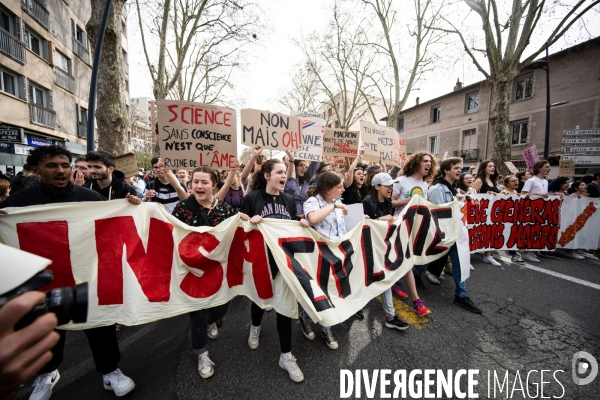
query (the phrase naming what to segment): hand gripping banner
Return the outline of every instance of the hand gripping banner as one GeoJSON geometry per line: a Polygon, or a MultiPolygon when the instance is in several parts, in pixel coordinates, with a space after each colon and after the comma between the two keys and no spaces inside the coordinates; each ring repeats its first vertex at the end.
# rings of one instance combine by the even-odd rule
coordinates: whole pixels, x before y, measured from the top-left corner
{"type": "Polygon", "coordinates": [[[255,226],[234,216],[213,228],[196,228],[185,225],[154,204],[131,205],[125,200],[89,203],[68,203],[5,209],[9,215],[0,215],[0,240],[9,245],[53,260],[48,268],[54,272],[52,287],[70,286],[83,282],[89,282],[89,310],[87,324],[67,324],[64,329],[80,329],[119,323],[130,325],[142,324],[222,304],[242,294],[262,307],[270,305],[286,316],[297,317],[298,302],[316,322],[333,325],[344,321],[403,276],[414,264],[422,265],[441,257],[457,239],[460,219],[460,209],[457,201],[440,207],[429,203],[416,195],[393,224],[365,219],[340,241],[329,241],[312,229],[301,227],[297,222],[265,219],[255,226]]]}

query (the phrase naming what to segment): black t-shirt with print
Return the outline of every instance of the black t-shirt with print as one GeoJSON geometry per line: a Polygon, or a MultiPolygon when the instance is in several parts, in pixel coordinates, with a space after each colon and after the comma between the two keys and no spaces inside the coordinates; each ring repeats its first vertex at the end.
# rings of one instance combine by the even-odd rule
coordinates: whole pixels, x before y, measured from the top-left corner
{"type": "Polygon", "coordinates": [[[296,207],[292,196],[283,192],[276,196],[267,194],[265,189],[260,189],[247,193],[246,195],[240,211],[251,217],[258,215],[264,218],[284,219],[291,220],[296,214],[296,207]]]}

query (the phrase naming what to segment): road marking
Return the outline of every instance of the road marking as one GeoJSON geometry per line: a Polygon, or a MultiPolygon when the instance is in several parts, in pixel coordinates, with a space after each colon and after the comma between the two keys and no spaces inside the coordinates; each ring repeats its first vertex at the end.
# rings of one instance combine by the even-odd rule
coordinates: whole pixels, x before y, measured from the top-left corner
{"type": "MultiPolygon", "coordinates": [[[[428,318],[424,316],[418,316],[412,307],[392,296],[395,311],[396,315],[402,319],[405,322],[419,330],[425,327],[430,326],[430,322],[428,318]]],[[[380,295],[376,298],[380,302],[382,301],[380,295]]]]}
{"type": "MultiPolygon", "coordinates": [[[[563,279],[589,287],[600,291],[600,285],[587,281],[567,275],[549,270],[529,264],[525,263],[513,263],[513,264],[527,268],[536,271],[540,272],[563,279]]],[[[502,260],[510,264],[511,264],[510,258],[502,256],[502,260]]]]}

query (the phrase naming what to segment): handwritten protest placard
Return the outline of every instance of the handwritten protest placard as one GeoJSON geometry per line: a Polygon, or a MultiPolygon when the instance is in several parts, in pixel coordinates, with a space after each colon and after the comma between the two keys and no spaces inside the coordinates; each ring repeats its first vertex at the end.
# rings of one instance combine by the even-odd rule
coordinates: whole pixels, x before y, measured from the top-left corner
{"type": "Polygon", "coordinates": [[[231,169],[235,168],[237,153],[236,114],[235,110],[218,106],[182,101],[161,100],[157,102],[158,120],[158,137],[160,145],[160,154],[164,161],[166,169],[206,167],[221,169],[231,169]]]}
{"type": "Polygon", "coordinates": [[[360,121],[360,127],[361,137],[364,147],[364,152],[363,159],[370,161],[379,161],[380,159],[387,164],[395,164],[399,166],[402,164],[402,153],[399,135],[395,128],[383,126],[365,121],[360,121]]]}
{"type": "Polygon", "coordinates": [[[299,118],[302,126],[302,145],[300,149],[294,152],[294,158],[299,159],[318,162],[322,162],[323,142],[324,128],[325,122],[323,114],[297,111],[293,111],[292,116],[299,118]]]}
{"type": "Polygon", "coordinates": [[[335,128],[325,128],[323,143],[323,156],[350,157],[357,155],[359,147],[360,135],[360,131],[347,131],[343,129],[335,128]]]}
{"type": "Polygon", "coordinates": [[[536,147],[535,145],[525,150],[524,149],[522,153],[527,166],[528,171],[531,172],[533,171],[533,166],[539,159],[538,152],[536,147]]]}
{"type": "Polygon", "coordinates": [[[302,129],[301,120],[297,117],[266,111],[251,109],[241,109],[242,138],[242,144],[252,147],[259,145],[264,148],[284,151],[290,148],[298,150],[302,145],[302,129]]]}
{"type": "Polygon", "coordinates": [[[115,169],[120,171],[124,173],[126,178],[129,177],[138,175],[138,169],[136,159],[134,153],[129,153],[115,157],[116,167],[115,169]]]}
{"type": "Polygon", "coordinates": [[[565,177],[574,176],[575,174],[575,161],[571,159],[572,160],[562,160],[562,158],[559,162],[559,174],[562,176],[567,176],[565,177]]]}
{"type": "Polygon", "coordinates": [[[518,168],[511,162],[509,161],[505,161],[504,163],[511,173],[515,174],[519,172],[518,168]]]}
{"type": "Polygon", "coordinates": [[[338,165],[342,165],[344,164],[344,160],[345,158],[341,156],[334,156],[324,155],[323,157],[323,161],[332,164],[338,165]]]}

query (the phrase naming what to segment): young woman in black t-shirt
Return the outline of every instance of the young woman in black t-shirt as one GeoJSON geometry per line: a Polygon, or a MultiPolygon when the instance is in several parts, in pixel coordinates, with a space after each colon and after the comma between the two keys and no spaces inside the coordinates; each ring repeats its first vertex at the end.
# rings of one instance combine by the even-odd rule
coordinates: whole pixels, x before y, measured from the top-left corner
{"type": "MultiPolygon", "coordinates": [[[[292,196],[283,192],[286,181],[286,165],[278,159],[272,159],[263,163],[260,170],[253,175],[251,185],[251,190],[245,197],[240,211],[248,215],[252,224],[259,224],[263,218],[272,218],[290,220],[296,215],[296,209],[295,202],[292,196]]],[[[291,379],[296,382],[303,382],[304,376],[291,352],[292,330],[292,319],[277,313],[277,327],[280,343],[281,353],[279,361],[279,366],[287,371],[291,379]]],[[[259,337],[262,317],[265,311],[253,302],[251,309],[252,323],[248,343],[251,350],[259,347],[259,337]]],[[[299,224],[304,227],[309,227],[308,221],[302,217],[299,224]]]]}

